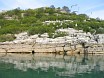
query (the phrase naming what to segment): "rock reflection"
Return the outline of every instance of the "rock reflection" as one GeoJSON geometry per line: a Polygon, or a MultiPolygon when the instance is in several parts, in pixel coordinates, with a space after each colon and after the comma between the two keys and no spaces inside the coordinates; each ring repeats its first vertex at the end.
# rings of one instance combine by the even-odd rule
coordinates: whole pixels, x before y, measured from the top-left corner
{"type": "Polygon", "coordinates": [[[63,56],[59,55],[58,54],[55,58],[54,55],[42,55],[44,54],[40,55],[36,54],[34,55],[9,55],[0,59],[1,61],[6,63],[10,63],[14,64],[14,68],[17,69],[24,71],[28,71],[28,69],[32,69],[38,72],[39,73],[40,71],[49,72],[50,72],[50,70],[56,74],[56,75],[61,76],[74,76],[76,74],[88,73],[95,72],[95,73],[100,71],[104,71],[104,59],[103,55],[96,55],[90,56],[92,55],[87,56],[87,57],[83,55],[77,55],[69,56],[65,56],[63,60],[63,56]]]}

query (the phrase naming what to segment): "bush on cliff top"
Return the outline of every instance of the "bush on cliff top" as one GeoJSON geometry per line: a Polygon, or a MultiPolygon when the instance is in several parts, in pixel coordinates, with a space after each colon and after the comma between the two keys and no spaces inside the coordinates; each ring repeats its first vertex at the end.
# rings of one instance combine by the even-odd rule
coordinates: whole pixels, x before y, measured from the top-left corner
{"type": "Polygon", "coordinates": [[[15,36],[11,34],[6,34],[8,35],[0,35],[0,42],[11,41],[15,39],[16,37],[15,36]]]}
{"type": "Polygon", "coordinates": [[[43,26],[38,26],[34,27],[31,27],[28,31],[28,35],[40,34],[49,33],[55,32],[55,31],[53,27],[43,26]]]}

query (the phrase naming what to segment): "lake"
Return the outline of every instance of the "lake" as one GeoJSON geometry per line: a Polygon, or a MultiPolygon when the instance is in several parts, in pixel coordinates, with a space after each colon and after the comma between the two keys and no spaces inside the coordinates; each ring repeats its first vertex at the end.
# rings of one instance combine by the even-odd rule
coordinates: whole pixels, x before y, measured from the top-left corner
{"type": "Polygon", "coordinates": [[[104,55],[77,55],[65,56],[63,57],[62,55],[48,54],[33,54],[35,55],[29,54],[9,54],[5,56],[1,56],[0,59],[0,78],[104,78],[104,55]]]}

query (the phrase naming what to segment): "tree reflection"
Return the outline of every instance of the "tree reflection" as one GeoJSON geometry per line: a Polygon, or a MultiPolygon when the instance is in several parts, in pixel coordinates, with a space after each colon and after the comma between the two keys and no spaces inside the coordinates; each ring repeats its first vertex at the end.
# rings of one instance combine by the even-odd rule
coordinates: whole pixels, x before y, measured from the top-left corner
{"type": "Polygon", "coordinates": [[[98,73],[102,70],[104,71],[104,67],[103,69],[104,63],[103,64],[104,57],[99,56],[95,55],[91,56],[85,55],[87,54],[80,56],[82,55],[74,55],[68,56],[68,55],[63,58],[63,56],[61,55],[57,55],[57,57],[47,55],[45,56],[40,56],[42,55],[38,56],[35,52],[34,56],[33,54],[29,55],[29,57],[27,57],[16,59],[16,57],[12,58],[6,58],[6,59],[4,58],[0,60],[0,61],[7,62],[4,64],[9,63],[9,64],[12,63],[14,64],[14,69],[23,70],[21,71],[27,72],[29,68],[30,69],[31,69],[35,71],[38,75],[41,75],[42,72],[47,73],[51,73],[62,76],[74,76],[76,74],[81,74],[89,72],[98,73]]]}

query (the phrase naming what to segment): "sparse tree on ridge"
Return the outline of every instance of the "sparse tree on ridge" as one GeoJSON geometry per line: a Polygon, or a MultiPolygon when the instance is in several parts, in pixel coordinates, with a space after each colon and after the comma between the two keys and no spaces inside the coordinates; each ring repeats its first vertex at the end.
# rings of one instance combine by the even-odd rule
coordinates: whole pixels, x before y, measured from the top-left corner
{"type": "Polygon", "coordinates": [[[70,12],[69,7],[65,6],[63,6],[62,9],[68,13],[70,12]]]}

